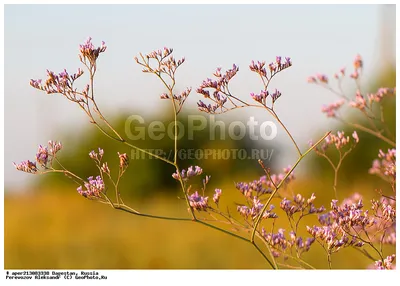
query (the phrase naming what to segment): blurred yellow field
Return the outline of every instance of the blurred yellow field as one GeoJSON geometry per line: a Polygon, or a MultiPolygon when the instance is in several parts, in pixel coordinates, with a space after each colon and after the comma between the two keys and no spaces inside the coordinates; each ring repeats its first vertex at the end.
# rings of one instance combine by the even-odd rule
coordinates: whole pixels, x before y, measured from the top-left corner
{"type": "MultiPolygon", "coordinates": [[[[69,269],[169,269],[173,268],[184,269],[224,269],[228,268],[241,269],[268,268],[268,265],[251,245],[206,227],[189,222],[180,222],[150,219],[136,216],[114,210],[106,205],[86,200],[70,189],[62,191],[44,190],[22,195],[5,195],[5,268],[40,269],[48,268],[69,269]]],[[[161,198],[135,203],[139,210],[154,214],[176,216],[183,216],[187,215],[184,203],[175,198],[161,198]]],[[[347,249],[333,256],[333,268],[367,268],[369,261],[353,249],[347,249]]],[[[327,268],[326,256],[320,247],[315,246],[310,253],[304,254],[308,262],[318,268],[327,268]]],[[[230,192],[227,184],[226,194],[230,201],[235,199],[236,191],[232,186],[230,192]]],[[[298,182],[296,189],[306,187],[307,183],[298,182]]],[[[319,188],[318,183],[314,181],[313,188],[319,188]]],[[[311,225],[314,221],[305,221],[311,225]]],[[[305,194],[314,190],[308,190],[305,194]]]]}

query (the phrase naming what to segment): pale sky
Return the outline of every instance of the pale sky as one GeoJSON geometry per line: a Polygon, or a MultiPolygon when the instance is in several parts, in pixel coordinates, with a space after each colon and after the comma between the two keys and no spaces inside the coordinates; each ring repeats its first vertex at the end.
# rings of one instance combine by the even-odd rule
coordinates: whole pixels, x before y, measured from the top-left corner
{"type": "MultiPolygon", "coordinates": [[[[15,170],[11,163],[29,159],[33,160],[38,145],[46,143],[49,139],[58,140],[55,136],[62,130],[71,130],[89,125],[82,111],[59,95],[47,95],[29,86],[29,79],[46,78],[46,69],[59,73],[65,68],[72,73],[81,67],[78,57],[78,46],[91,36],[95,45],[100,45],[104,39],[109,49],[100,57],[96,86],[98,102],[105,115],[121,110],[142,110],[144,114],[155,113],[164,109],[158,95],[163,92],[162,85],[154,77],[141,73],[141,69],[132,59],[140,52],[147,53],[165,46],[174,48],[175,58],[185,57],[186,61],[178,73],[178,88],[192,86],[194,90],[220,66],[225,70],[235,63],[241,68],[231,85],[232,93],[242,98],[249,98],[249,92],[259,92],[261,86],[256,75],[249,71],[248,66],[252,60],[272,62],[277,55],[292,57],[293,66],[279,75],[272,83],[271,88],[277,88],[283,93],[275,109],[304,149],[308,140],[322,134],[333,122],[320,113],[321,105],[336,100],[334,95],[306,82],[307,77],[318,72],[331,76],[345,65],[350,70],[354,58],[358,53],[364,58],[366,79],[376,67],[379,57],[382,8],[376,5],[197,5],[5,5],[5,90],[5,167],[5,187],[24,187],[29,181],[31,176],[15,170]]],[[[243,118],[254,116],[260,120],[271,120],[266,113],[252,108],[231,114],[243,118]]],[[[196,102],[203,97],[193,92],[186,105],[196,113],[196,102]]],[[[295,154],[290,148],[282,165],[292,164],[295,154]]],[[[288,140],[283,136],[283,144],[290,146],[288,140]]]]}

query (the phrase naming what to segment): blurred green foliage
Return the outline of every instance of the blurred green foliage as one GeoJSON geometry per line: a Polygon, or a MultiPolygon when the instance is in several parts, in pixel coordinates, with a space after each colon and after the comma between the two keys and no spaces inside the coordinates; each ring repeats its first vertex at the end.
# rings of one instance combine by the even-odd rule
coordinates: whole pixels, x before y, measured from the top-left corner
{"type": "MultiPolygon", "coordinates": [[[[131,158],[129,166],[120,183],[120,187],[125,197],[143,197],[165,192],[179,194],[180,190],[177,182],[171,176],[175,171],[174,167],[160,160],[148,156],[136,157],[144,154],[110,138],[108,138],[93,125],[80,132],[71,134],[62,134],[58,137],[63,144],[63,150],[58,153],[63,166],[84,179],[90,176],[96,176],[99,172],[94,163],[87,154],[92,150],[98,152],[99,147],[104,150],[103,162],[108,162],[113,178],[117,177],[119,160],[116,152],[125,153],[131,158]]],[[[193,132],[193,140],[189,139],[188,132],[188,114],[181,113],[177,120],[183,124],[185,134],[178,142],[178,147],[181,151],[181,157],[178,161],[182,169],[194,165],[202,166],[205,174],[212,175],[213,179],[219,180],[228,178],[232,181],[246,177],[250,174],[255,178],[263,173],[256,159],[233,160],[231,152],[231,158],[224,160],[218,157],[200,158],[188,153],[198,149],[213,149],[217,156],[222,149],[246,149],[248,157],[253,150],[265,149],[264,156],[273,149],[273,156],[264,162],[266,166],[273,167],[275,160],[279,155],[279,148],[276,144],[267,142],[266,146],[261,147],[245,136],[242,140],[234,140],[227,134],[229,122],[224,117],[216,118],[226,123],[225,138],[221,136],[221,128],[215,128],[215,140],[210,140],[210,125],[207,118],[207,126],[202,130],[193,132]]],[[[141,148],[162,150],[168,159],[173,161],[174,140],[166,134],[161,140],[152,140],[148,134],[148,127],[151,122],[160,121],[166,126],[173,123],[173,118],[165,115],[157,118],[143,116],[144,123],[140,123],[136,120],[132,121],[127,118],[133,114],[141,114],[140,113],[124,114],[112,119],[112,126],[130,143],[141,148]],[[138,134],[139,128],[145,128],[145,140],[129,140],[127,133],[138,134]]],[[[41,177],[37,182],[37,187],[58,187],[67,184],[71,187],[71,181],[59,174],[51,174],[45,177],[41,177]]],[[[171,114],[170,110],[158,114],[171,114]]]]}

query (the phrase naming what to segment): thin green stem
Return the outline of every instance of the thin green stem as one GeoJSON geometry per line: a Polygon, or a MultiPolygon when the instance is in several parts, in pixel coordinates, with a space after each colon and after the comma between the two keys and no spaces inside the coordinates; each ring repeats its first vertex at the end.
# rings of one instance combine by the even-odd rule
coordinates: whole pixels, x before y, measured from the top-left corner
{"type": "Polygon", "coordinates": [[[283,123],[279,118],[275,111],[269,108],[266,108],[271,114],[275,118],[285,131],[293,143],[296,149],[299,156],[302,156],[300,149],[297,144],[293,137],[289,131],[283,123]]]}
{"type": "Polygon", "coordinates": [[[229,235],[244,241],[249,242],[250,242],[249,239],[246,238],[235,234],[223,229],[213,225],[200,220],[196,220],[193,222],[199,223],[206,226],[222,232],[229,235]]]}
{"type": "Polygon", "coordinates": [[[42,173],[37,173],[40,174],[40,175],[54,172],[55,173],[62,173],[67,174],[83,182],[84,182],[84,180],[78,176],[71,172],[67,170],[63,170],[51,169],[51,170],[40,172],[42,173]]]}
{"type": "Polygon", "coordinates": [[[193,220],[189,218],[185,218],[169,217],[153,215],[141,213],[135,211],[131,209],[125,205],[121,205],[119,206],[115,206],[115,209],[130,213],[135,215],[145,217],[157,219],[167,220],[178,221],[193,221],[193,220]]]}
{"type": "Polygon", "coordinates": [[[382,140],[390,145],[394,147],[396,146],[396,143],[388,138],[384,136],[379,132],[374,131],[368,128],[356,123],[353,123],[345,122],[349,125],[353,127],[361,130],[365,132],[369,133],[382,140]]]}
{"type": "Polygon", "coordinates": [[[123,141],[121,142],[128,146],[146,154],[148,154],[148,155],[165,162],[171,165],[175,166],[173,162],[165,158],[159,156],[150,152],[140,148],[125,141],[123,141]]]}
{"type": "Polygon", "coordinates": [[[277,267],[277,265],[272,264],[272,263],[268,258],[263,252],[256,244],[254,241],[253,243],[252,243],[257,250],[263,257],[268,263],[272,268],[273,269],[277,269],[276,265],[277,267]]]}

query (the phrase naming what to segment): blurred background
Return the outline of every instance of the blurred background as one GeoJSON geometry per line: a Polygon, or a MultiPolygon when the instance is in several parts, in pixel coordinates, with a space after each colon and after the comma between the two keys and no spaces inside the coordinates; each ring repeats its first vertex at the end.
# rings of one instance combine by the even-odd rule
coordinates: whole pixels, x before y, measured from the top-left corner
{"type": "MultiPolygon", "coordinates": [[[[49,139],[61,141],[65,147],[59,154],[63,165],[84,179],[96,173],[96,168],[87,154],[101,146],[112,171],[118,166],[116,152],[131,154],[131,150],[103,136],[76,106],[59,95],[48,95],[29,86],[29,79],[46,78],[46,68],[57,73],[66,68],[71,74],[81,67],[78,57],[79,45],[91,36],[96,46],[104,40],[109,48],[99,57],[95,86],[97,101],[103,113],[123,135],[128,116],[140,114],[145,120],[145,125],[157,119],[167,124],[173,120],[169,104],[158,98],[165,90],[155,76],[144,74],[132,58],[141,52],[147,53],[165,46],[173,48],[176,59],[185,56],[186,62],[178,71],[178,91],[192,85],[193,90],[180,116],[184,126],[187,115],[201,115],[195,104],[202,97],[193,91],[220,66],[225,70],[235,63],[241,69],[230,85],[232,93],[241,98],[248,98],[250,92],[259,92],[261,86],[256,76],[247,69],[251,60],[273,61],[277,55],[291,57],[294,65],[272,80],[271,88],[277,88],[283,93],[275,108],[303,151],[308,147],[308,139],[318,140],[327,130],[351,130],[320,113],[321,105],[336,101],[335,95],[320,87],[307,83],[307,77],[319,73],[327,74],[330,78],[344,66],[350,74],[354,57],[359,53],[365,62],[361,83],[365,92],[375,92],[378,87],[395,87],[395,5],[211,5],[196,6],[168,5],[5,5],[5,79],[4,224],[5,268],[101,268],[114,269],[149,268],[267,268],[261,256],[251,246],[226,235],[195,224],[147,219],[116,211],[105,205],[86,200],[76,193],[77,185],[61,175],[36,176],[16,171],[12,163],[34,158],[38,145],[46,143],[49,139]]],[[[142,212],[162,215],[187,216],[185,203],[177,198],[180,194],[177,182],[171,178],[174,168],[156,160],[133,160],[120,184],[125,202],[142,212]]],[[[342,199],[355,192],[362,193],[365,202],[378,197],[375,189],[389,190],[382,180],[367,173],[380,148],[387,149],[387,144],[359,131],[360,143],[345,161],[339,175],[339,195],[342,199]]],[[[181,166],[200,165],[212,178],[208,188],[210,198],[215,188],[223,189],[222,205],[234,210],[240,198],[233,182],[257,180],[263,173],[256,160],[210,160],[183,160],[181,166]]],[[[257,149],[274,150],[268,165],[275,173],[296,161],[296,151],[280,126],[276,140],[209,140],[208,129],[196,133],[195,141],[184,137],[178,142],[181,149],[213,148],[218,149],[257,149]]],[[[312,154],[301,163],[295,172],[297,178],[290,186],[290,191],[307,196],[316,193],[316,205],[328,207],[332,196],[333,173],[326,161],[312,154]]],[[[366,268],[371,262],[349,248],[333,256],[333,268],[366,268]]],[[[260,122],[273,119],[267,113],[254,109],[241,109],[215,118],[228,123],[237,120],[245,122],[252,116],[260,122]]],[[[171,150],[174,142],[167,138],[158,141],[149,139],[132,142],[143,148],[171,150]]],[[[327,268],[328,264],[322,249],[316,246],[304,257],[317,268],[327,268]]],[[[395,100],[393,96],[384,102],[386,120],[391,131],[395,134],[395,100]]],[[[345,93],[353,95],[356,87],[349,79],[344,85],[345,93]]],[[[304,220],[304,226],[316,223],[315,219],[304,220]]],[[[343,114],[347,118],[355,118],[353,114],[343,114]]],[[[389,255],[395,248],[388,248],[389,255]]]]}

